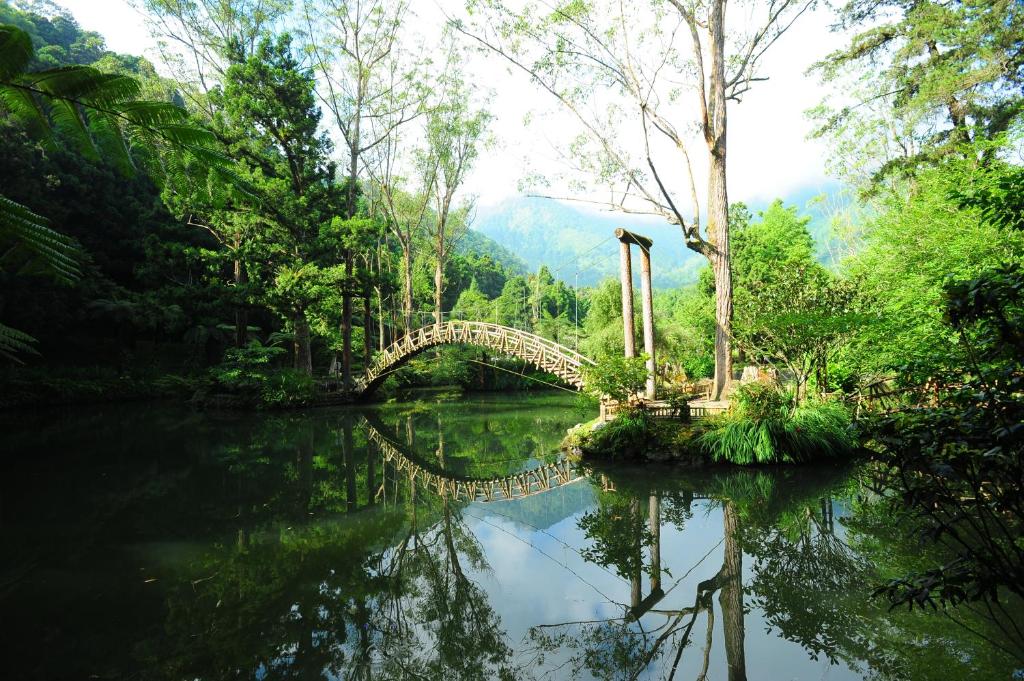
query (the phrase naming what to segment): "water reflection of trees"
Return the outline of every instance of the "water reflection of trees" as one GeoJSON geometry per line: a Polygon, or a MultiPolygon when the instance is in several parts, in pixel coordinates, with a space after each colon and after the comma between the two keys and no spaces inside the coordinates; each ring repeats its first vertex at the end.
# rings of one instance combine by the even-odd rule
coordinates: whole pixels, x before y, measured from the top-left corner
{"type": "Polygon", "coordinates": [[[801,645],[810,657],[842,662],[868,676],[881,679],[1002,678],[1013,662],[986,642],[985,623],[962,612],[953,618],[931,613],[891,613],[869,593],[887,571],[902,575],[919,555],[909,536],[881,512],[879,500],[859,493],[856,475],[834,471],[803,471],[799,477],[778,471],[682,476],[680,489],[620,475],[613,492],[600,493],[598,507],[585,514],[578,523],[591,540],[584,557],[615,572],[631,583],[630,602],[622,604],[623,615],[586,622],[546,623],[530,630],[536,656],[569,655],[556,677],[587,675],[603,679],[676,678],[685,666],[699,679],[708,678],[713,646],[724,650],[725,668],[715,674],[736,681],[747,678],[745,613],[755,608],[774,634],[801,645]],[[693,499],[705,498],[703,512],[720,514],[722,523],[721,564],[713,576],[697,583],[689,597],[671,593],[682,580],[677,579],[662,592],[660,526],[682,529],[693,516],[693,499]],[[696,657],[683,665],[687,655],[696,657]]]}
{"type": "MultiPolygon", "coordinates": [[[[722,619],[729,681],[745,680],[742,562],[736,506],[727,502],[723,509],[723,554],[721,566],[711,578],[698,582],[690,606],[667,610],[660,605],[666,594],[662,587],[661,527],[667,517],[674,524],[682,524],[692,516],[693,491],[664,495],[660,492],[648,493],[645,500],[634,490],[621,488],[602,494],[598,508],[582,516],[580,526],[594,542],[583,554],[588,560],[613,569],[630,583],[630,601],[622,616],[595,621],[540,625],[529,633],[537,655],[567,650],[574,651],[568,662],[575,676],[584,671],[598,679],[635,679],[661,662],[666,678],[675,678],[684,650],[690,646],[698,621],[703,621],[702,665],[698,678],[705,678],[709,669],[716,615],[715,594],[722,619]],[[651,616],[662,618],[653,628],[647,623],[651,616]],[[643,595],[644,573],[647,577],[648,593],[643,595]]],[[[683,582],[681,577],[669,590],[683,582]]]]}
{"type": "MultiPolygon", "coordinates": [[[[76,668],[64,649],[57,649],[65,676],[87,677],[106,656],[106,676],[205,679],[233,678],[474,679],[512,677],[591,675],[597,678],[681,677],[743,679],[758,660],[747,660],[745,639],[760,632],[745,622],[744,612],[755,608],[774,633],[803,647],[807,654],[842,662],[878,679],[1003,678],[1010,663],[980,639],[942,615],[890,613],[869,598],[871,587],[887,574],[903,575],[924,561],[906,535],[873,499],[847,483],[849,471],[833,471],[819,480],[811,470],[723,475],[608,472],[616,484],[594,488],[598,502],[578,520],[588,539],[581,552],[585,560],[622,577],[621,608],[611,617],[583,623],[539,622],[525,643],[535,655],[515,656],[498,613],[504,604],[490,602],[479,578],[488,571],[487,557],[458,505],[417,485],[375,450],[357,416],[332,413],[313,419],[283,415],[233,423],[230,436],[213,427],[189,461],[174,466],[159,460],[140,465],[111,488],[120,492],[75,499],[76,507],[104,510],[68,518],[66,553],[74,557],[110,528],[143,546],[149,537],[173,540],[147,557],[148,592],[146,606],[112,605],[109,612],[130,614],[88,641],[109,645],[76,668]],[[683,530],[709,512],[721,529],[721,541],[705,556],[669,555],[662,546],[663,534],[683,530]],[[707,578],[695,582],[685,571],[699,568],[707,578]]],[[[536,440],[523,446],[532,419],[486,419],[468,430],[434,414],[386,413],[388,432],[439,466],[505,474],[514,456],[491,450],[482,461],[468,462],[474,438],[487,443],[488,432],[534,454],[536,440]]],[[[137,555],[111,553],[108,563],[126,563],[111,579],[138,581],[137,555]]],[[[101,619],[93,608],[79,618],[70,607],[62,620],[69,629],[86,632],[101,619]]],[[[15,659],[12,678],[26,676],[15,659]]]]}
{"type": "MultiPolygon", "coordinates": [[[[338,419],[326,432],[287,437],[287,428],[266,435],[289,453],[284,457],[267,456],[262,437],[251,446],[219,453],[235,478],[238,533],[233,541],[215,545],[167,578],[174,584],[167,595],[166,639],[148,642],[142,649],[143,658],[167,678],[226,678],[238,675],[268,678],[456,678],[475,679],[494,678],[511,656],[499,619],[471,574],[488,570],[483,551],[451,502],[427,493],[375,453],[354,415],[338,419]]],[[[405,438],[415,433],[403,423],[398,426],[405,438]]]]}

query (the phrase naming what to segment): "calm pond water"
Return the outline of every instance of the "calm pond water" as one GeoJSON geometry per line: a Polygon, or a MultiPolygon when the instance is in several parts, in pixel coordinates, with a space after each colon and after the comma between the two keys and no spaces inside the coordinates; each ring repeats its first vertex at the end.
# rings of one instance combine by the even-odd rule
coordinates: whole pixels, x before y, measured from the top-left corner
{"type": "Polygon", "coordinates": [[[914,569],[923,549],[897,529],[853,468],[689,472],[666,467],[589,469],[563,462],[556,448],[566,428],[594,414],[570,396],[497,396],[441,400],[436,397],[364,411],[339,409],[280,414],[213,415],[165,405],[117,406],[2,415],[3,455],[0,459],[0,649],[8,679],[452,679],[538,678],[745,679],[1006,679],[1015,665],[992,646],[941,615],[889,611],[869,595],[879,580],[914,569]]]}

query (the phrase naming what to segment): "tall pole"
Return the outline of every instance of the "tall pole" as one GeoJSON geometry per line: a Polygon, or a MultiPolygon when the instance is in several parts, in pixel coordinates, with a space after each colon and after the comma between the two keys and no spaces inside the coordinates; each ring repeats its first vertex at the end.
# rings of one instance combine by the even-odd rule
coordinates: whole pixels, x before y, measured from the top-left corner
{"type": "Polygon", "coordinates": [[[642,315],[644,350],[647,356],[646,363],[647,371],[646,394],[647,398],[653,401],[656,397],[656,371],[654,331],[653,295],[652,290],[650,250],[641,246],[641,283],[642,315]]]}
{"type": "Polygon", "coordinates": [[[630,245],[628,241],[620,240],[620,269],[622,300],[622,306],[624,330],[624,355],[628,358],[636,357],[632,281],[630,245]]]}

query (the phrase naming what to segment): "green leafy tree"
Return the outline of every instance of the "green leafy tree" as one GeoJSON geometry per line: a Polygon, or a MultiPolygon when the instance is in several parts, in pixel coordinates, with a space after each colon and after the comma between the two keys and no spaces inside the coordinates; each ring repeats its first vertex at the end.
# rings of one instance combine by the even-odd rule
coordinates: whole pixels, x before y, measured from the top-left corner
{"type": "Polygon", "coordinates": [[[734,281],[736,285],[736,333],[739,345],[756,359],[780,365],[792,372],[796,385],[795,395],[798,401],[805,395],[808,378],[816,374],[818,391],[826,390],[829,358],[839,349],[856,322],[854,307],[855,289],[815,261],[813,240],[807,228],[809,217],[799,217],[795,208],[788,208],[776,200],[762,213],[759,221],[750,224],[735,234],[734,281]]]}
{"type": "MultiPolygon", "coordinates": [[[[833,139],[835,169],[865,189],[883,182],[915,175],[922,164],[933,164],[949,154],[961,156],[969,152],[961,145],[993,140],[1009,129],[1024,107],[1024,49],[1019,38],[1024,26],[1024,10],[1016,0],[968,0],[961,2],[886,0],[850,0],[841,7],[836,29],[851,33],[849,44],[827,56],[817,67],[824,80],[833,84],[843,100],[840,104],[827,101],[813,112],[821,124],[818,134],[833,139]]],[[[988,160],[996,157],[993,148],[981,152],[988,160]]]]}
{"type": "MultiPolygon", "coordinates": [[[[322,226],[328,225],[339,209],[340,193],[334,179],[334,165],[329,159],[332,144],[319,129],[321,113],[316,105],[313,75],[300,66],[291,49],[291,36],[286,35],[261,40],[252,56],[232,64],[226,71],[217,124],[224,138],[230,139],[229,150],[241,159],[251,183],[258,188],[263,198],[246,220],[252,219],[259,228],[253,245],[266,272],[266,282],[276,309],[291,324],[296,340],[295,367],[309,373],[313,370],[307,309],[314,303],[325,274],[316,262],[322,226]]],[[[241,58],[244,52],[236,51],[235,56],[241,58]]]]}

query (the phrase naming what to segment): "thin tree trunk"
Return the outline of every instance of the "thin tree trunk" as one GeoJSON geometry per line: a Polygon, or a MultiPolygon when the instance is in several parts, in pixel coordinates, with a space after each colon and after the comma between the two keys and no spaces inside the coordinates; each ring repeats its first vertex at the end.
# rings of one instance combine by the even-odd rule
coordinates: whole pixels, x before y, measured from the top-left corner
{"type": "Polygon", "coordinates": [[[371,290],[367,285],[363,298],[363,317],[364,339],[364,366],[368,368],[370,364],[373,351],[373,328],[371,316],[371,290]]]}
{"type": "MultiPolygon", "coordinates": [[[[235,307],[235,345],[240,348],[246,346],[248,342],[248,312],[244,304],[237,304],[235,307]]],[[[243,287],[248,281],[248,274],[241,260],[236,258],[234,261],[234,281],[237,287],[243,287]]]]}
{"type": "Polygon", "coordinates": [[[377,318],[378,330],[378,350],[382,352],[386,348],[385,329],[385,319],[383,307],[383,296],[380,287],[376,288],[378,307],[378,314],[377,318]]]}
{"type": "Polygon", "coordinates": [[[436,264],[434,276],[435,300],[435,322],[439,327],[443,320],[442,300],[443,288],[443,257],[439,252],[436,264]]]}
{"type": "Polygon", "coordinates": [[[403,309],[405,332],[408,333],[413,330],[412,321],[413,298],[412,277],[411,244],[402,243],[403,255],[403,309]]]}
{"type": "Polygon", "coordinates": [[[294,368],[308,375],[312,375],[312,365],[310,331],[309,325],[304,310],[297,310],[294,314],[293,320],[295,337],[294,345],[295,355],[294,368]]]}
{"type": "Polygon", "coordinates": [[[353,271],[353,261],[351,251],[346,248],[345,255],[345,280],[343,292],[342,321],[341,327],[343,344],[342,351],[342,383],[345,388],[349,388],[351,384],[352,349],[351,345],[352,323],[352,299],[350,288],[353,271]]]}

